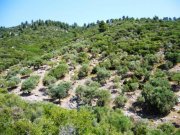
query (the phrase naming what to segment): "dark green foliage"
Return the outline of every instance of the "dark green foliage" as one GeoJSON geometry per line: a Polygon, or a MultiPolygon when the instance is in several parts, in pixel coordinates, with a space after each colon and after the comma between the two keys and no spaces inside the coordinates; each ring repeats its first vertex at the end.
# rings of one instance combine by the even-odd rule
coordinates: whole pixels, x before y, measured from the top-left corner
{"type": "Polygon", "coordinates": [[[152,79],[144,85],[144,89],[142,93],[142,95],[145,101],[144,104],[145,109],[152,113],[163,115],[169,113],[169,112],[175,104],[177,100],[177,99],[174,94],[170,89],[170,87],[169,83],[166,79],[160,78],[154,78],[152,79]]]}
{"type": "Polygon", "coordinates": [[[56,85],[51,85],[49,86],[48,91],[51,97],[57,99],[55,98],[59,99],[59,100],[68,96],[68,92],[71,87],[71,83],[67,82],[61,82],[60,84],[56,85]]]}
{"type": "Polygon", "coordinates": [[[30,77],[23,82],[21,88],[23,91],[23,93],[29,93],[35,88],[39,81],[39,76],[32,76],[30,77]]]}
{"type": "Polygon", "coordinates": [[[68,71],[68,65],[64,63],[60,63],[59,65],[51,70],[50,71],[48,74],[48,75],[56,78],[57,79],[59,79],[63,77],[68,71]]]}
{"type": "Polygon", "coordinates": [[[102,20],[99,24],[99,32],[105,32],[107,30],[107,26],[105,22],[103,21],[102,20]]]}

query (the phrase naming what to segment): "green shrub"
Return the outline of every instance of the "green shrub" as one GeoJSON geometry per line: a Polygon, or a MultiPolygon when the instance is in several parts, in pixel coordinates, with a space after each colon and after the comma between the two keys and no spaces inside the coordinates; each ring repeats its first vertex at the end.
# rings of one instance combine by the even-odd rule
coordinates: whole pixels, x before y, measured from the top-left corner
{"type": "Polygon", "coordinates": [[[45,77],[43,79],[43,85],[47,86],[52,84],[56,82],[57,81],[55,77],[49,75],[45,75],[45,77]]]}
{"type": "Polygon", "coordinates": [[[132,79],[124,82],[125,84],[123,86],[123,91],[124,91],[128,92],[137,90],[139,88],[139,84],[140,83],[136,82],[137,81],[132,79]]]}
{"type": "Polygon", "coordinates": [[[79,71],[78,76],[79,80],[80,79],[87,76],[89,71],[89,65],[85,64],[83,64],[79,71]]]}
{"type": "Polygon", "coordinates": [[[32,69],[28,68],[22,68],[19,73],[22,75],[30,75],[32,73],[32,69]]]}
{"type": "Polygon", "coordinates": [[[144,108],[148,111],[154,114],[158,114],[163,115],[169,113],[170,111],[177,101],[177,97],[175,95],[171,90],[169,86],[169,82],[163,78],[153,78],[155,79],[151,79],[150,82],[146,82],[143,89],[142,96],[143,97],[145,101],[144,104],[144,108]]]}
{"type": "Polygon", "coordinates": [[[21,80],[17,77],[13,77],[9,79],[8,79],[7,83],[8,81],[7,86],[10,88],[12,88],[16,86],[20,83],[21,80]]]}
{"type": "Polygon", "coordinates": [[[6,79],[4,78],[0,78],[0,88],[6,88],[7,87],[7,83],[8,83],[6,79]]]}
{"type": "Polygon", "coordinates": [[[166,124],[159,125],[158,129],[159,128],[160,129],[167,135],[173,134],[174,130],[175,132],[175,128],[172,124],[164,123],[166,124]]]}
{"type": "Polygon", "coordinates": [[[78,55],[77,60],[78,63],[87,63],[89,61],[88,54],[84,52],[80,52],[78,55]]]}
{"type": "Polygon", "coordinates": [[[68,65],[63,63],[60,63],[59,65],[51,70],[50,71],[48,74],[48,75],[56,78],[57,79],[62,78],[68,71],[68,65]]]}
{"type": "Polygon", "coordinates": [[[114,101],[115,107],[119,108],[124,107],[125,103],[127,102],[127,98],[122,95],[120,95],[116,97],[114,101]]]}
{"type": "Polygon", "coordinates": [[[111,67],[111,61],[108,59],[104,60],[101,64],[100,62],[100,67],[105,67],[103,68],[110,69],[111,67]]]}
{"type": "Polygon", "coordinates": [[[110,76],[110,72],[104,68],[99,68],[97,72],[97,78],[100,83],[105,83],[106,79],[108,79],[110,76]]]}
{"type": "Polygon", "coordinates": [[[11,77],[15,76],[19,73],[20,69],[20,66],[18,65],[11,67],[7,73],[6,78],[7,79],[11,78],[11,77]]]}
{"type": "Polygon", "coordinates": [[[179,86],[180,82],[180,72],[176,72],[178,73],[174,73],[171,77],[171,80],[177,82],[179,86]]]}
{"type": "Polygon", "coordinates": [[[92,105],[92,103],[95,99],[97,100],[96,105],[99,106],[103,106],[107,105],[107,102],[108,104],[110,98],[110,94],[108,90],[103,90],[99,89],[100,85],[99,83],[95,82],[90,82],[85,85],[87,86],[81,86],[81,85],[76,88],[76,95],[78,99],[78,103],[80,103],[84,105],[92,105]]]}
{"type": "Polygon", "coordinates": [[[99,106],[105,106],[109,103],[110,99],[110,92],[107,90],[98,90],[95,95],[96,99],[97,97],[98,99],[96,104],[99,106]]]}
{"type": "Polygon", "coordinates": [[[71,83],[69,82],[61,82],[61,83],[57,85],[53,85],[49,86],[48,91],[50,95],[52,98],[62,100],[60,99],[64,98],[68,96],[68,91],[69,91],[71,87],[71,83]]]}
{"type": "Polygon", "coordinates": [[[140,122],[138,123],[137,123],[133,129],[135,135],[147,135],[148,133],[148,128],[146,124],[141,122],[140,122]]]}
{"type": "Polygon", "coordinates": [[[39,78],[41,77],[37,76],[32,76],[30,77],[23,82],[21,88],[23,91],[23,93],[30,93],[37,85],[39,81],[39,78]]]}
{"type": "Polygon", "coordinates": [[[41,58],[37,57],[32,60],[28,62],[29,66],[33,66],[35,70],[36,69],[39,69],[41,65],[42,67],[43,63],[43,60],[41,58]]]}
{"type": "Polygon", "coordinates": [[[139,84],[137,83],[130,83],[130,89],[133,91],[138,89],[139,88],[139,84]]]}
{"type": "Polygon", "coordinates": [[[21,119],[17,121],[13,124],[14,133],[18,134],[16,135],[20,134],[18,135],[23,134],[30,134],[37,135],[41,134],[41,130],[37,127],[38,126],[34,124],[29,121],[30,120],[25,119],[21,119]]]}
{"type": "Polygon", "coordinates": [[[129,70],[127,66],[119,66],[116,68],[117,70],[118,75],[121,75],[127,73],[129,70]]]}

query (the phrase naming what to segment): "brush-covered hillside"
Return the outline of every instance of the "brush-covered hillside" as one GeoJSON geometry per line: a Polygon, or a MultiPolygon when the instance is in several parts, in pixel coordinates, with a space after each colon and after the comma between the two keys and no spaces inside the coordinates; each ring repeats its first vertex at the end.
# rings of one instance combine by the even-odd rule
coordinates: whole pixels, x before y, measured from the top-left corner
{"type": "Polygon", "coordinates": [[[72,25],[56,21],[47,20],[47,21],[40,20],[36,21],[21,23],[21,25],[9,28],[1,27],[0,30],[0,135],[171,135],[180,135],[180,68],[180,18],[170,18],[166,17],[160,20],[156,15],[153,19],[145,18],[137,19],[125,17],[118,19],[112,19],[105,21],[100,21],[79,26],[75,23],[72,25]]]}

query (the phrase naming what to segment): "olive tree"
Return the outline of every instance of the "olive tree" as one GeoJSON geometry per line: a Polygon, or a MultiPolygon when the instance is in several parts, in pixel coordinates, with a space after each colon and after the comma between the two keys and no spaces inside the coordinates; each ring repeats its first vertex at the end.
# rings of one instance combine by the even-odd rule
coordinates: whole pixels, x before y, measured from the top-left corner
{"type": "Polygon", "coordinates": [[[37,85],[39,81],[39,78],[41,77],[37,76],[32,76],[30,77],[23,82],[21,88],[23,91],[23,93],[30,93],[37,85]]]}
{"type": "Polygon", "coordinates": [[[143,89],[142,96],[144,99],[144,106],[143,106],[145,110],[150,112],[154,114],[158,114],[163,115],[169,113],[172,108],[175,104],[177,100],[177,98],[173,92],[171,90],[169,86],[168,81],[163,78],[152,78],[150,81],[145,84],[143,89]]]}
{"type": "Polygon", "coordinates": [[[49,75],[56,78],[57,79],[62,78],[68,71],[68,65],[63,63],[60,63],[59,65],[51,70],[50,71],[48,74],[49,75]]]}
{"type": "Polygon", "coordinates": [[[69,82],[61,82],[61,83],[57,85],[53,85],[49,86],[48,91],[50,96],[55,99],[59,99],[59,101],[63,98],[67,97],[68,95],[68,91],[69,91],[71,87],[71,83],[69,82]]]}

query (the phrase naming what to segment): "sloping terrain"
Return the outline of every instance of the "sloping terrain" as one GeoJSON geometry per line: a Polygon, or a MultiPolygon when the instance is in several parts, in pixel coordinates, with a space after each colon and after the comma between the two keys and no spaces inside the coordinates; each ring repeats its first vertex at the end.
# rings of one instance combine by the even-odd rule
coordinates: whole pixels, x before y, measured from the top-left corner
{"type": "MultiPolygon", "coordinates": [[[[0,28],[0,68],[1,72],[0,79],[0,102],[2,115],[0,115],[0,121],[7,121],[6,109],[10,110],[8,115],[13,117],[9,121],[9,127],[0,124],[2,133],[6,134],[10,134],[19,128],[24,126],[30,134],[38,133],[43,134],[59,134],[63,131],[70,131],[71,129],[78,134],[97,134],[101,133],[108,134],[169,134],[169,130],[164,129],[170,129],[173,134],[179,133],[180,121],[180,87],[179,83],[180,77],[180,51],[179,47],[180,39],[180,20],[162,20],[155,17],[151,19],[144,18],[140,19],[128,18],[107,20],[106,22],[102,21],[95,23],[87,24],[82,27],[75,25],[70,25],[59,22],[39,20],[30,24],[26,22],[16,27],[10,28],[0,28]],[[86,122],[83,116],[89,117],[88,125],[82,125],[86,122]],[[12,114],[14,107],[17,107],[17,114],[12,114]],[[25,111],[31,109],[35,112],[25,112],[29,115],[24,116],[25,111]],[[39,118],[43,121],[50,121],[43,125],[39,118]],[[18,102],[11,105],[11,99],[18,102]],[[30,106],[30,109],[26,108],[23,104],[30,106]],[[35,129],[36,125],[39,125],[40,129],[35,129]],[[34,110],[33,107],[38,108],[41,110],[34,110]],[[15,95],[22,98],[19,100],[15,95]],[[8,97],[6,101],[3,97],[8,97]],[[15,122],[15,126],[10,125],[15,122]],[[142,126],[145,122],[147,126],[142,126]],[[22,122],[25,118],[26,122],[22,122]],[[21,104],[19,102],[26,102],[21,104]],[[78,120],[77,114],[80,118],[78,120]],[[51,123],[52,125],[46,126],[51,123]]],[[[22,133],[24,132],[22,127],[22,133]]]]}

